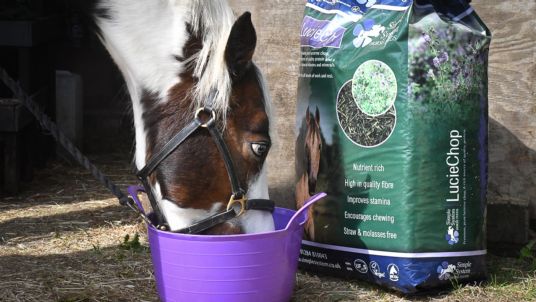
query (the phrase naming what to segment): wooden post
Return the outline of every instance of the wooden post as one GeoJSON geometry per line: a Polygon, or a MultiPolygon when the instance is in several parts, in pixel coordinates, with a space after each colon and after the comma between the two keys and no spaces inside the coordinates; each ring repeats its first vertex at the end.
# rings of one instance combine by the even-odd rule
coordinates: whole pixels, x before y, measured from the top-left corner
{"type": "Polygon", "coordinates": [[[18,193],[19,185],[19,171],[18,142],[19,140],[17,132],[9,132],[4,134],[4,183],[5,191],[9,194],[14,194],[18,193]]]}

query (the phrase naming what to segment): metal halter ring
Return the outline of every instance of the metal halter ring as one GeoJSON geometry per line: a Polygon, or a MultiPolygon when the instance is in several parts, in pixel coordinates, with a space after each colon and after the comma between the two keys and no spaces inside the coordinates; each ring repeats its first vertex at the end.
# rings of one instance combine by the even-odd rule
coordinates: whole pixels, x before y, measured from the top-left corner
{"type": "Polygon", "coordinates": [[[210,124],[214,123],[216,119],[216,115],[215,111],[211,109],[207,109],[206,107],[201,107],[196,111],[195,116],[195,117],[201,124],[201,127],[207,128],[210,124]],[[200,117],[199,117],[202,112],[209,113],[210,111],[210,115],[211,115],[209,120],[203,123],[201,123],[201,121],[200,117]]]}
{"type": "Polygon", "coordinates": [[[236,217],[237,217],[243,214],[246,210],[247,199],[244,194],[242,197],[238,199],[234,199],[236,198],[234,194],[232,194],[227,206],[227,211],[231,209],[236,203],[240,204],[240,210],[236,217]]]}

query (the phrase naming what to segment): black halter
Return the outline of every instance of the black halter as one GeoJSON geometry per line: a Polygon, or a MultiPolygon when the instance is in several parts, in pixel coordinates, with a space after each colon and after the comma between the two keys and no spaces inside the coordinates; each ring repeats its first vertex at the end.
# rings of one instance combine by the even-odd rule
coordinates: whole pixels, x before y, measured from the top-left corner
{"type": "Polygon", "coordinates": [[[235,170],[229,150],[221,134],[216,126],[216,117],[215,112],[210,108],[204,107],[197,110],[193,120],[173,137],[165,146],[150,159],[146,165],[136,174],[142,183],[147,194],[157,220],[155,226],[161,230],[169,230],[169,226],[153,194],[149,184],[148,177],[167,156],[168,156],[181,144],[199,128],[206,128],[209,132],[215,143],[224,161],[228,176],[231,184],[232,194],[228,203],[226,211],[216,214],[197,222],[190,226],[174,232],[188,234],[197,234],[224,222],[239,216],[249,209],[262,210],[273,212],[275,205],[273,201],[261,199],[249,200],[246,197],[246,193],[240,186],[235,170]],[[203,122],[199,116],[206,113],[209,117],[208,121],[203,122]],[[240,205],[238,210],[236,205],[240,205]]]}

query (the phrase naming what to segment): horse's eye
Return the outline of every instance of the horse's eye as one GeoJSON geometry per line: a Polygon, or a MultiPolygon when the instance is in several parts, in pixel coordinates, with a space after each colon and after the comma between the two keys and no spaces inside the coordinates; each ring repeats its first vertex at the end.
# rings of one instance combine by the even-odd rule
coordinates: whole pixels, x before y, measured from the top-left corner
{"type": "Polygon", "coordinates": [[[266,155],[270,147],[270,144],[267,142],[254,142],[256,143],[251,143],[251,149],[254,154],[258,157],[262,157],[266,155]]]}

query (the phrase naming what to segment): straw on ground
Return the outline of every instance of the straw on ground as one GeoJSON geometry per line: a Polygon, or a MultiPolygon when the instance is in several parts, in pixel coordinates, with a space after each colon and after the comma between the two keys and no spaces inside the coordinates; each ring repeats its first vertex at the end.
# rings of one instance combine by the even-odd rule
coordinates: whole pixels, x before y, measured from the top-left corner
{"type": "MultiPolygon", "coordinates": [[[[144,226],[137,217],[124,208],[86,172],[78,168],[55,162],[36,174],[34,181],[26,184],[23,193],[15,198],[0,198],[0,301],[158,301],[144,226]]],[[[527,264],[519,260],[490,256],[491,281],[483,286],[457,286],[454,290],[416,297],[404,297],[365,283],[298,273],[294,301],[431,301],[536,301],[536,273],[530,270],[527,264]]],[[[105,158],[95,158],[99,167],[104,167],[104,171],[122,187],[136,183],[124,154],[105,158]]]]}

